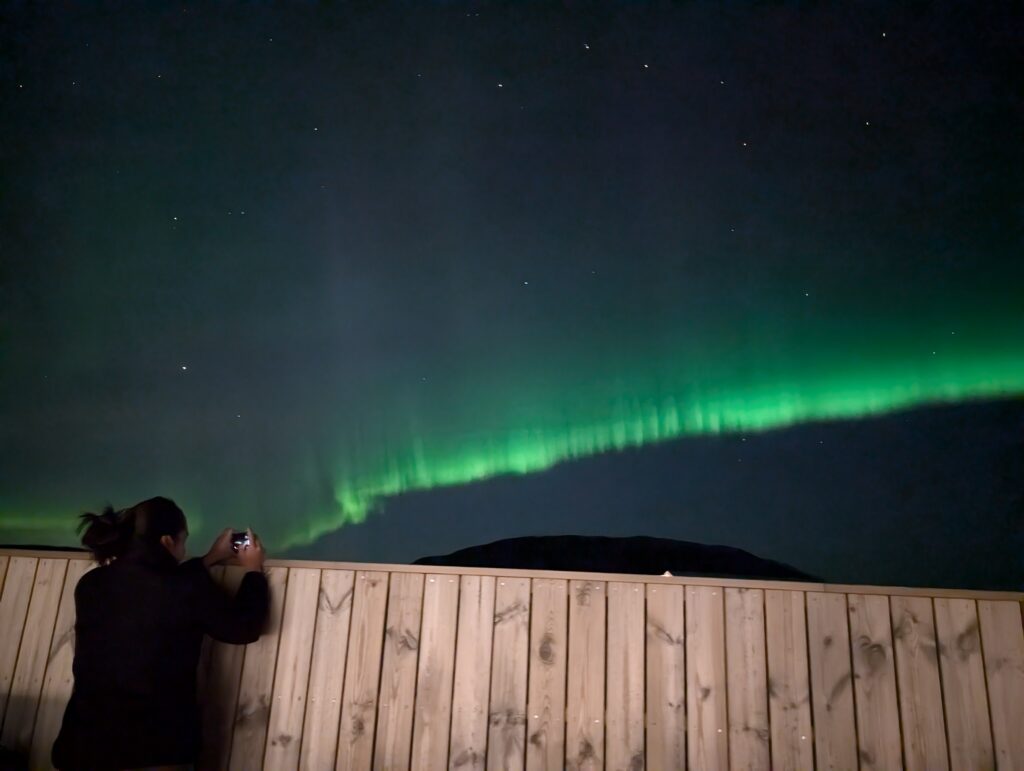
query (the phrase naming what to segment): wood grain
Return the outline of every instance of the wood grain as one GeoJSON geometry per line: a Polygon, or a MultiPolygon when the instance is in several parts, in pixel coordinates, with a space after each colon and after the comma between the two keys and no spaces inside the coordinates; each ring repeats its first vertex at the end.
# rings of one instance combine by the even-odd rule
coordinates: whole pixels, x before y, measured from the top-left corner
{"type": "Polygon", "coordinates": [[[317,771],[333,768],[335,764],[341,712],[341,704],[347,657],[354,590],[355,574],[347,570],[322,570],[317,602],[315,631],[311,658],[306,711],[302,731],[299,766],[304,771],[317,771]]]}
{"type": "Polygon", "coordinates": [[[690,767],[712,771],[728,768],[728,730],[723,591],[721,588],[688,585],[686,589],[686,644],[688,743],[688,762],[690,767]]]}
{"type": "Polygon", "coordinates": [[[526,715],[531,595],[530,580],[522,578],[499,578],[496,591],[492,652],[493,662],[491,677],[487,763],[487,771],[523,771],[525,764],[526,715]]]}
{"type": "Polygon", "coordinates": [[[901,745],[900,725],[893,658],[890,613],[888,596],[850,594],[848,599],[857,720],[859,742],[858,751],[862,770],[875,769],[899,769],[903,767],[901,745]]]}
{"type": "Polygon", "coordinates": [[[998,768],[1024,769],[1024,629],[1022,623],[1020,603],[1012,602],[978,601],[978,609],[990,705],[996,764],[998,768]]]}
{"type": "Polygon", "coordinates": [[[606,768],[616,771],[639,771],[645,767],[645,735],[644,731],[645,693],[645,596],[641,585],[619,582],[608,584],[607,632],[606,733],[606,768]]]}
{"type": "Polygon", "coordinates": [[[482,771],[485,767],[487,747],[489,691],[496,581],[493,577],[463,576],[461,580],[452,704],[452,715],[448,769],[462,771],[482,771]]]}
{"type": "Polygon", "coordinates": [[[270,594],[270,607],[267,625],[263,634],[258,640],[246,647],[239,688],[232,740],[229,768],[233,771],[243,771],[261,767],[264,755],[279,641],[281,630],[289,570],[284,568],[271,568],[266,571],[270,594]]]}
{"type": "Polygon", "coordinates": [[[282,623],[273,682],[272,696],[263,764],[263,768],[294,769],[298,767],[305,712],[320,583],[320,570],[299,568],[289,570],[282,623]]]}
{"type": "Polygon", "coordinates": [[[543,578],[532,581],[532,598],[528,684],[527,771],[560,771],[564,767],[565,747],[565,708],[566,704],[568,581],[543,578]]]}
{"type": "Polygon", "coordinates": [[[414,724],[413,729],[411,766],[414,771],[432,771],[447,767],[450,728],[455,649],[460,583],[451,575],[427,574],[424,593],[414,724]]]}
{"type": "Polygon", "coordinates": [[[853,678],[850,645],[847,600],[846,595],[810,592],[806,595],[812,705],[815,735],[815,758],[819,771],[854,771],[858,770],[857,740],[853,694],[853,678]]]}
{"type": "Polygon", "coordinates": [[[908,771],[943,771],[949,767],[939,670],[938,651],[931,600],[927,598],[898,596],[891,598],[894,646],[905,762],[908,771]]]}
{"type": "Polygon", "coordinates": [[[766,592],[766,614],[769,704],[771,727],[771,752],[773,769],[800,769],[813,767],[813,740],[810,707],[810,691],[804,592],[770,590],[766,592]]]}
{"type": "Polygon", "coordinates": [[[372,763],[380,670],[388,594],[389,574],[382,572],[359,572],[356,576],[350,634],[346,667],[335,769],[339,771],[369,770],[372,763]]]}
{"type": "Polygon", "coordinates": [[[725,593],[726,644],[730,768],[747,770],[764,769],[770,767],[769,723],[764,592],[758,589],[726,588],[725,593]]]}
{"type": "Polygon", "coordinates": [[[686,634],[684,614],[684,587],[647,584],[646,589],[647,600],[646,617],[646,644],[647,764],[649,768],[670,771],[682,771],[686,766],[686,732],[687,726],[686,703],[686,634]]]}
{"type": "Polygon", "coordinates": [[[395,573],[391,576],[384,642],[384,653],[378,699],[377,731],[373,767],[379,771],[409,769],[412,732],[424,586],[423,575],[415,573],[395,573]]]}

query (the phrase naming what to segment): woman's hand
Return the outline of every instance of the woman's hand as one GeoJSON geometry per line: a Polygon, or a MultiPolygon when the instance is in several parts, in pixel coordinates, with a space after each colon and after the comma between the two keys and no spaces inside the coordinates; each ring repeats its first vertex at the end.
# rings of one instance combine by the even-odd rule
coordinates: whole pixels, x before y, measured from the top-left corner
{"type": "Polygon", "coordinates": [[[235,552],[232,545],[232,528],[226,528],[216,539],[208,552],[203,558],[204,565],[208,568],[235,557],[235,552]]]}
{"type": "Polygon", "coordinates": [[[252,571],[259,572],[263,570],[265,555],[262,543],[257,535],[256,536],[249,527],[247,531],[249,541],[249,545],[243,545],[237,553],[238,562],[248,571],[252,571]]]}

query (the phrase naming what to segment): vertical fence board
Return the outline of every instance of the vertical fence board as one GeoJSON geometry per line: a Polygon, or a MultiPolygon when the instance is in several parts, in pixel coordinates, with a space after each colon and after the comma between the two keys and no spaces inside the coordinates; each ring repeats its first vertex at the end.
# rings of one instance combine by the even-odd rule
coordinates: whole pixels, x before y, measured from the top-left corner
{"type": "Polygon", "coordinates": [[[389,573],[359,571],[356,578],[350,635],[335,769],[339,771],[367,770],[371,768],[381,659],[388,593],[389,573]]]}
{"type": "Polygon", "coordinates": [[[8,566],[10,558],[6,555],[0,555],[0,593],[1,595],[4,584],[8,566]]]}
{"type": "Polygon", "coordinates": [[[393,573],[391,577],[384,644],[384,654],[378,700],[378,712],[374,768],[381,771],[409,769],[411,741],[424,586],[423,574],[417,573],[393,573]]]}
{"type": "Polygon", "coordinates": [[[566,768],[570,771],[580,771],[603,768],[604,746],[604,701],[606,592],[604,582],[571,580],[569,586],[569,611],[567,700],[566,707],[566,768]]]}
{"type": "Polygon", "coordinates": [[[304,771],[318,771],[333,768],[335,764],[340,720],[342,694],[347,657],[354,588],[355,572],[346,570],[325,569],[321,571],[306,708],[302,730],[299,766],[304,771]]]}
{"type": "Polygon", "coordinates": [[[289,568],[275,567],[267,569],[267,577],[270,590],[270,609],[268,623],[263,635],[255,642],[246,647],[238,694],[229,767],[234,771],[246,771],[260,767],[264,755],[279,641],[289,572],[289,568]]]}
{"type": "Polygon", "coordinates": [[[461,579],[452,704],[452,716],[448,768],[459,771],[482,771],[485,767],[487,743],[488,708],[494,610],[495,606],[495,579],[491,576],[462,575],[461,579]]]}
{"type": "Polygon", "coordinates": [[[41,692],[68,560],[47,558],[40,560],[36,572],[19,653],[11,686],[11,695],[3,725],[0,741],[7,749],[26,754],[30,749],[31,739],[41,692]]]}
{"type": "Polygon", "coordinates": [[[772,769],[804,769],[813,767],[813,740],[810,707],[810,691],[804,593],[797,591],[768,590],[765,595],[766,613],[769,707],[770,711],[772,769]]]}
{"type": "Polygon", "coordinates": [[[892,646],[889,600],[887,596],[851,594],[848,598],[859,744],[860,769],[902,769],[901,739],[892,646]]]}
{"type": "Polygon", "coordinates": [[[531,601],[530,579],[526,578],[498,578],[495,606],[489,717],[487,771],[523,771],[525,764],[526,708],[529,647],[529,624],[531,601]]]}
{"type": "MultiPolygon", "coordinates": [[[[245,647],[214,641],[210,649],[210,658],[202,706],[203,742],[199,765],[200,769],[221,769],[227,766],[231,745],[235,713],[245,647]]],[[[234,596],[245,573],[244,569],[234,566],[227,568],[214,568],[210,575],[229,595],[234,596]]]]}
{"type": "Polygon", "coordinates": [[[654,771],[683,771],[686,766],[686,634],[684,618],[684,591],[682,586],[647,584],[646,589],[646,697],[647,731],[646,736],[647,766],[654,771]]]}
{"type": "Polygon", "coordinates": [[[298,767],[303,723],[305,711],[320,582],[320,571],[316,569],[290,568],[288,576],[283,618],[274,677],[263,767],[270,769],[294,769],[298,767]]]}
{"type": "Polygon", "coordinates": [[[95,565],[92,561],[80,559],[69,559],[53,633],[49,647],[45,675],[31,743],[30,768],[45,768],[49,766],[50,751],[60,729],[65,708],[71,693],[73,683],[72,672],[75,614],[74,592],[80,578],[95,565]]]}
{"type": "Polygon", "coordinates": [[[932,602],[930,598],[893,596],[891,600],[894,645],[905,761],[908,771],[944,771],[949,768],[939,671],[937,643],[933,618],[932,602]]]}
{"type": "Polygon", "coordinates": [[[729,756],[731,769],[752,770],[770,768],[769,724],[764,593],[761,589],[729,588],[725,590],[727,689],[729,731],[729,756]]]}
{"type": "Polygon", "coordinates": [[[940,668],[946,713],[951,768],[955,771],[994,768],[994,763],[978,617],[974,600],[937,598],[933,601],[939,644],[940,668]]]}
{"type": "Polygon", "coordinates": [[[645,741],[644,724],[645,702],[645,597],[643,584],[613,582],[608,585],[607,666],[606,768],[627,771],[639,771],[645,767],[645,741]]]}
{"type": "Polygon", "coordinates": [[[557,771],[563,768],[565,749],[564,739],[567,657],[567,617],[568,585],[565,580],[537,578],[532,581],[533,599],[531,613],[529,674],[528,679],[528,720],[527,771],[557,771]]]}
{"type": "Polygon", "coordinates": [[[850,644],[846,594],[810,592],[806,596],[810,665],[810,679],[813,707],[815,753],[818,771],[856,771],[858,763],[854,710],[850,644]]]}
{"type": "Polygon", "coordinates": [[[996,765],[1001,769],[1024,769],[1024,630],[1022,626],[1020,603],[1008,601],[978,601],[978,608],[994,740],[996,765]]]}
{"type": "Polygon", "coordinates": [[[688,745],[689,767],[712,771],[728,768],[728,740],[727,695],[724,628],[723,589],[709,586],[688,586],[686,590],[686,642],[688,745]]]}
{"type": "Polygon", "coordinates": [[[15,557],[10,560],[6,578],[0,600],[0,725],[4,722],[9,697],[22,636],[24,629],[34,580],[38,562],[37,558],[15,557]]]}
{"type": "Polygon", "coordinates": [[[454,669],[454,660],[460,583],[454,575],[428,574],[426,578],[422,616],[411,764],[413,771],[433,771],[447,767],[454,669]]]}

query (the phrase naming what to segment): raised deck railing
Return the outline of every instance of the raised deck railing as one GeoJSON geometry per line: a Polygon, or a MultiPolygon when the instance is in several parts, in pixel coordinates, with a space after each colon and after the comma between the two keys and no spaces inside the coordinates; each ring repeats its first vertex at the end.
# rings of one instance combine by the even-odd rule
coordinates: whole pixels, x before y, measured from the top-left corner
{"type": "MultiPolygon", "coordinates": [[[[268,632],[251,646],[206,642],[200,673],[205,742],[201,768],[265,769],[644,769],[1024,769],[1024,633],[1020,594],[715,579],[285,561],[269,561],[272,609],[268,632]]],[[[0,550],[0,744],[28,754],[32,768],[46,768],[71,687],[75,583],[92,565],[79,553],[0,550]]],[[[241,577],[237,568],[215,569],[217,579],[231,588],[241,577]]]]}

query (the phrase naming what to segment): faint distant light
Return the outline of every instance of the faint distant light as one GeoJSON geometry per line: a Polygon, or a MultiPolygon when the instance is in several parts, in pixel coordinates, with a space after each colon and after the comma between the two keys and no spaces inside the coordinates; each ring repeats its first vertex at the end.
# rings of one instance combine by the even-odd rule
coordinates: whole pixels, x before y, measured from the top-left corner
{"type": "Polygon", "coordinates": [[[498,88],[503,88],[503,83],[500,83],[500,81],[497,85],[498,88]]]}
{"type": "Polygon", "coordinates": [[[182,365],[181,367],[182,371],[186,371],[187,370],[187,366],[186,365],[182,365]]]}

